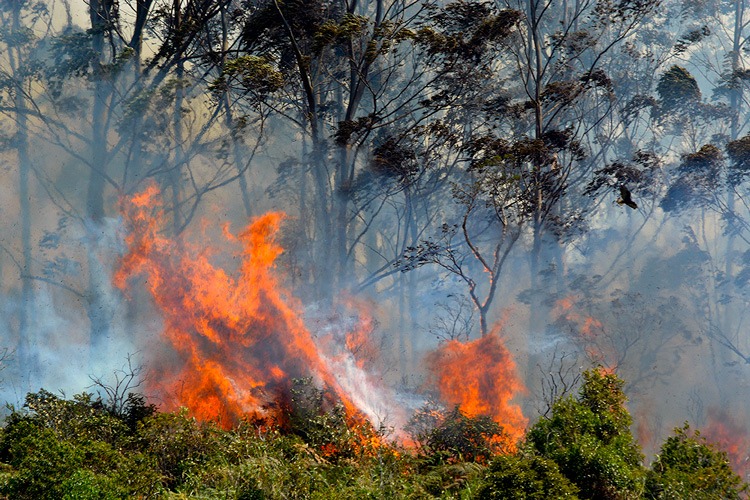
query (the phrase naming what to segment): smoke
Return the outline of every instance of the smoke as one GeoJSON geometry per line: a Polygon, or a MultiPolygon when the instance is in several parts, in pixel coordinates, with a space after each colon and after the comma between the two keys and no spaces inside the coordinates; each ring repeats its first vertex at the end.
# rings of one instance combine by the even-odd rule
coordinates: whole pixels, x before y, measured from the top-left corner
{"type": "MultiPolygon", "coordinates": [[[[205,410],[205,418],[221,414],[203,403],[241,402],[239,411],[260,407],[270,391],[294,377],[314,375],[320,384],[333,387],[376,425],[400,427],[423,401],[426,388],[450,387],[458,394],[470,369],[457,370],[444,383],[437,382],[454,361],[431,353],[445,353],[457,340],[469,345],[477,339],[476,308],[468,298],[473,283],[484,293],[486,270],[470,259],[471,250],[453,241],[463,277],[435,264],[403,272],[396,264],[406,248],[430,240],[439,243],[461,218],[461,207],[451,198],[449,181],[461,182],[451,146],[413,154],[406,148],[381,149],[378,172],[371,171],[369,153],[352,154],[352,176],[333,173],[343,165],[312,158],[308,126],[276,114],[271,120],[236,102],[237,123],[209,122],[207,116],[225,118],[204,99],[205,84],[188,73],[151,93],[140,93],[149,77],[131,71],[125,52],[111,55],[113,87],[96,80],[100,93],[111,97],[105,144],[96,143],[90,125],[106,122],[94,115],[87,68],[73,65],[74,48],[63,44],[86,40],[73,36],[58,40],[61,59],[84,75],[58,75],[59,96],[33,95],[38,111],[57,117],[49,122],[29,116],[31,165],[21,165],[15,150],[13,111],[3,123],[0,194],[0,398],[19,405],[28,391],[44,389],[72,394],[91,388],[91,376],[109,380],[132,353],[155,383],[142,388],[166,409],[186,404],[205,410]],[[163,273],[133,272],[126,286],[112,286],[113,276],[130,247],[123,240],[133,230],[116,217],[89,220],[89,203],[115,216],[120,195],[139,192],[148,176],[164,187],[163,219],[151,236],[165,246],[155,254],[168,265],[163,273]],[[257,307],[238,303],[237,292],[257,293],[258,274],[242,278],[241,236],[230,233],[270,208],[288,212],[277,241],[283,250],[262,277],[274,280],[257,307]],[[207,278],[218,278],[230,294],[194,293],[207,278]],[[216,316],[203,300],[209,296],[232,305],[229,316],[216,316]],[[218,369],[216,377],[193,379],[178,375],[185,369],[218,369]],[[176,87],[185,92],[183,125],[176,127],[176,87]],[[30,276],[24,276],[23,245],[31,246],[30,276]],[[258,379],[246,380],[248,362],[262,366],[258,379]],[[181,267],[171,260],[187,247],[194,251],[181,267]],[[30,300],[22,303],[23,279],[34,281],[30,300]],[[291,346],[277,340],[292,330],[302,343],[291,346]],[[293,315],[268,327],[260,324],[276,313],[293,315]],[[424,159],[428,169],[411,179],[410,168],[424,159]],[[203,391],[189,398],[184,387],[192,382],[203,391]],[[29,219],[30,236],[24,242],[21,220],[29,219]],[[351,296],[371,298],[365,306],[353,305],[351,296]],[[30,200],[31,212],[23,214],[20,200],[30,200]],[[31,179],[21,193],[21,170],[31,179]],[[185,346],[197,337],[200,341],[194,353],[185,346]],[[22,339],[21,315],[30,311],[22,339]],[[179,241],[166,242],[166,235],[181,233],[179,241]],[[94,189],[104,173],[108,184],[94,189]],[[219,348],[216,338],[231,338],[219,348]],[[219,398],[222,388],[233,396],[219,398]]],[[[524,417],[533,423],[543,377],[574,375],[598,362],[614,370],[627,381],[626,391],[648,454],[686,418],[699,427],[712,421],[710,408],[724,408],[737,422],[722,435],[737,436],[739,460],[746,456],[750,379],[750,338],[747,334],[750,266],[743,229],[728,222],[748,216],[738,197],[734,211],[705,206],[681,213],[665,212],[659,201],[668,188],[657,181],[632,191],[638,210],[616,205],[618,176],[612,174],[595,200],[578,195],[583,185],[570,185],[560,213],[580,203],[595,205],[586,215],[588,231],[544,242],[533,257],[533,235],[524,231],[495,278],[498,290],[488,311],[490,324],[506,316],[498,333],[509,352],[495,346],[493,360],[461,359],[484,373],[511,360],[529,391],[503,397],[525,409],[524,417]],[[576,361],[574,368],[554,366],[564,353],[576,361]]],[[[662,129],[652,139],[665,148],[689,142],[662,129]]],[[[672,163],[657,170],[666,179],[680,160],[680,151],[672,148],[663,157],[672,163]]],[[[383,124],[362,107],[349,126],[383,124]]],[[[342,114],[333,99],[321,107],[321,122],[342,114]]],[[[639,145],[624,140],[609,156],[626,157],[639,145]]],[[[480,234],[479,244],[490,245],[501,235],[497,226],[480,234]]],[[[386,135],[414,127],[408,121],[376,130],[386,135]]],[[[75,4],[73,13],[85,24],[91,19],[85,6],[75,4]]],[[[703,135],[726,133],[721,124],[704,126],[703,135]]],[[[635,91],[641,98],[653,91],[645,80],[635,91]]],[[[321,135],[340,131],[333,118],[321,135]]],[[[26,73],[9,68],[4,73],[23,80],[26,73]]],[[[70,33],[84,34],[89,27],[68,26],[70,33]]],[[[618,82],[616,93],[639,79],[618,82]]],[[[580,171],[603,167],[582,162],[580,171]]],[[[364,142],[369,130],[352,133],[364,142]]],[[[620,143],[614,135],[599,145],[620,143]]],[[[458,397],[446,397],[446,404],[460,403],[458,397]]],[[[43,88],[41,81],[23,86],[43,88]]]]}
{"type": "Polygon", "coordinates": [[[84,225],[58,228],[61,237],[72,243],[72,247],[98,264],[89,266],[85,273],[96,286],[97,301],[106,322],[106,329],[93,330],[91,318],[86,315],[91,291],[82,286],[75,287],[72,283],[85,274],[79,265],[56,245],[47,245],[52,265],[35,280],[31,303],[22,304],[18,295],[6,294],[0,301],[3,321],[0,325],[0,346],[20,346],[15,349],[5,348],[0,365],[0,397],[10,404],[17,406],[22,404],[27,393],[44,389],[69,396],[85,391],[98,392],[93,383],[94,378],[108,384],[114,381],[115,371],[123,369],[129,356],[134,366],[140,366],[142,360],[138,353],[142,348],[138,343],[147,341],[148,336],[136,336],[133,328],[142,328],[148,324],[144,317],[137,327],[128,318],[128,311],[121,293],[112,284],[112,262],[122,250],[121,219],[109,218],[99,223],[87,221],[84,225]],[[27,319],[28,339],[18,339],[20,316],[26,311],[30,312],[27,319]]]}

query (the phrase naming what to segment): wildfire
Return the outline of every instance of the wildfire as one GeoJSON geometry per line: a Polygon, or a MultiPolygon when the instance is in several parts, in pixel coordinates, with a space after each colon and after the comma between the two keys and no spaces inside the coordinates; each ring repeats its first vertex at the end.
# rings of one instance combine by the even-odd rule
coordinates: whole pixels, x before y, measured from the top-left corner
{"type": "Polygon", "coordinates": [[[511,402],[516,395],[525,391],[525,387],[516,373],[516,366],[508,350],[503,343],[499,335],[499,328],[495,327],[492,333],[476,340],[464,343],[454,340],[444,343],[427,357],[428,367],[434,377],[442,401],[449,405],[457,405],[463,414],[470,417],[485,415],[491,417],[502,426],[507,436],[501,446],[510,452],[515,449],[515,444],[523,435],[528,421],[523,415],[519,406],[511,402]]]}
{"type": "MultiPolygon", "coordinates": [[[[592,362],[602,365],[611,365],[613,359],[617,359],[612,350],[611,346],[608,346],[603,323],[599,320],[593,317],[582,314],[576,310],[576,299],[572,296],[568,296],[556,301],[552,313],[558,317],[558,322],[569,326],[576,334],[578,338],[584,345],[584,350],[587,356],[592,362]]],[[[613,371],[615,367],[610,367],[613,371]]]]}
{"type": "MultiPolygon", "coordinates": [[[[285,214],[269,213],[255,219],[236,236],[224,225],[218,245],[197,247],[185,239],[169,239],[160,230],[165,224],[159,189],[152,185],[143,192],[122,201],[122,212],[129,231],[126,239],[127,249],[114,278],[116,285],[127,292],[131,279],[139,275],[152,296],[163,320],[163,339],[166,349],[151,349],[151,377],[147,380],[149,393],[158,397],[169,411],[186,406],[197,419],[217,421],[228,428],[247,415],[268,413],[274,402],[283,407],[284,395],[289,395],[293,380],[311,377],[316,387],[323,387],[331,399],[343,403],[354,440],[361,452],[381,449],[382,437],[373,431],[383,424],[393,425],[396,439],[404,438],[400,431],[409,418],[407,405],[401,406],[394,391],[386,386],[376,367],[382,356],[373,340],[374,321],[370,312],[372,304],[344,297],[334,313],[309,309],[307,313],[316,333],[314,338],[302,320],[302,307],[280,283],[272,271],[282,249],[274,239],[285,214]],[[235,249],[231,255],[237,269],[228,270],[214,264],[226,257],[226,248],[235,249]]],[[[497,449],[513,450],[527,423],[518,406],[510,403],[514,396],[525,389],[515,373],[515,364],[496,332],[470,343],[448,342],[428,357],[429,369],[436,375],[444,404],[457,405],[466,416],[489,415],[505,429],[497,449]]]]}
{"type": "Polygon", "coordinates": [[[574,309],[576,303],[573,297],[569,296],[556,301],[553,313],[571,323],[577,326],[579,331],[582,336],[588,339],[595,339],[598,335],[602,333],[603,325],[600,321],[592,317],[581,314],[574,309]]]}
{"type": "Polygon", "coordinates": [[[730,463],[734,471],[744,477],[750,472],[750,438],[744,425],[722,408],[710,408],[707,412],[707,423],[702,433],[708,442],[717,444],[720,449],[726,452],[730,463]]]}
{"type": "Polygon", "coordinates": [[[301,318],[300,307],[270,273],[275,260],[283,250],[273,239],[285,215],[279,213],[269,213],[255,219],[235,238],[225,229],[225,237],[243,244],[239,252],[240,264],[237,278],[210,263],[208,250],[195,248],[186,242],[169,239],[158,233],[164,221],[158,188],[151,186],[143,192],[123,202],[122,210],[130,231],[126,239],[128,249],[115,276],[115,284],[126,290],[129,278],[142,274],[164,321],[164,337],[178,357],[173,363],[160,361],[150,388],[172,407],[187,406],[199,419],[213,419],[229,426],[248,413],[261,411],[292,379],[313,376],[316,382],[334,393],[343,403],[349,413],[356,413],[356,408],[326,365],[301,318]]]}

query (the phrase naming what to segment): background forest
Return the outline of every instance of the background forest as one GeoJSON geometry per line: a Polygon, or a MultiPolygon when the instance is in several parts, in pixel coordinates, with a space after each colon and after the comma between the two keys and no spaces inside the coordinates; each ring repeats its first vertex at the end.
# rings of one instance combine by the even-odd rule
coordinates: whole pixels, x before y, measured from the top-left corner
{"type": "MultiPolygon", "coordinates": [[[[29,392],[115,387],[136,367],[148,400],[174,410],[175,393],[149,385],[148,377],[163,378],[163,365],[179,364],[180,350],[163,345],[163,330],[199,308],[166,306],[161,282],[173,287],[189,282],[171,268],[161,274],[136,274],[134,247],[171,254],[196,245],[207,249],[192,261],[195,276],[204,259],[227,271],[213,274],[224,281],[242,264],[222,251],[243,239],[242,227],[269,211],[284,211],[270,265],[282,296],[298,308],[313,338],[367,319],[367,340],[357,357],[410,411],[419,408],[435,364],[450,362],[427,354],[440,345],[468,345],[484,338],[501,338],[521,382],[509,390],[530,423],[549,421],[554,401],[579,389],[582,370],[598,364],[622,376],[637,425],[633,430],[647,455],[656,453],[673,428],[687,420],[727,448],[739,475],[747,476],[750,342],[745,323],[750,285],[750,163],[748,17],[745,0],[522,0],[472,1],[122,0],[0,0],[0,347],[3,353],[1,395],[18,406],[29,392]],[[142,222],[143,192],[159,191],[151,212],[155,226],[142,222]],[[155,237],[153,247],[138,235],[145,232],[155,237]]],[[[297,331],[291,319],[278,328],[297,331]]]]}

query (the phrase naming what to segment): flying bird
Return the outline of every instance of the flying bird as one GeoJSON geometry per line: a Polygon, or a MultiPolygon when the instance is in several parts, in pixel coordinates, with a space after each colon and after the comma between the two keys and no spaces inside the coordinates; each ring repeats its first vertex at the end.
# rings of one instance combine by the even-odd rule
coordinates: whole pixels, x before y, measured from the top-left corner
{"type": "Polygon", "coordinates": [[[632,199],[631,193],[625,185],[620,185],[620,198],[616,199],[616,203],[620,205],[624,204],[633,209],[637,209],[638,207],[636,203],[632,199]]]}

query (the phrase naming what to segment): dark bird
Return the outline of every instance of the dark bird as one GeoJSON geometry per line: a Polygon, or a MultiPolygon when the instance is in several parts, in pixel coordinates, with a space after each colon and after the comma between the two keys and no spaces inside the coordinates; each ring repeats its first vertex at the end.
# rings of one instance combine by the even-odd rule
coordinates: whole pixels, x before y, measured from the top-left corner
{"type": "Polygon", "coordinates": [[[620,198],[616,199],[616,203],[620,205],[624,204],[633,209],[637,209],[638,207],[636,203],[632,199],[631,193],[625,185],[620,185],[620,198]]]}

